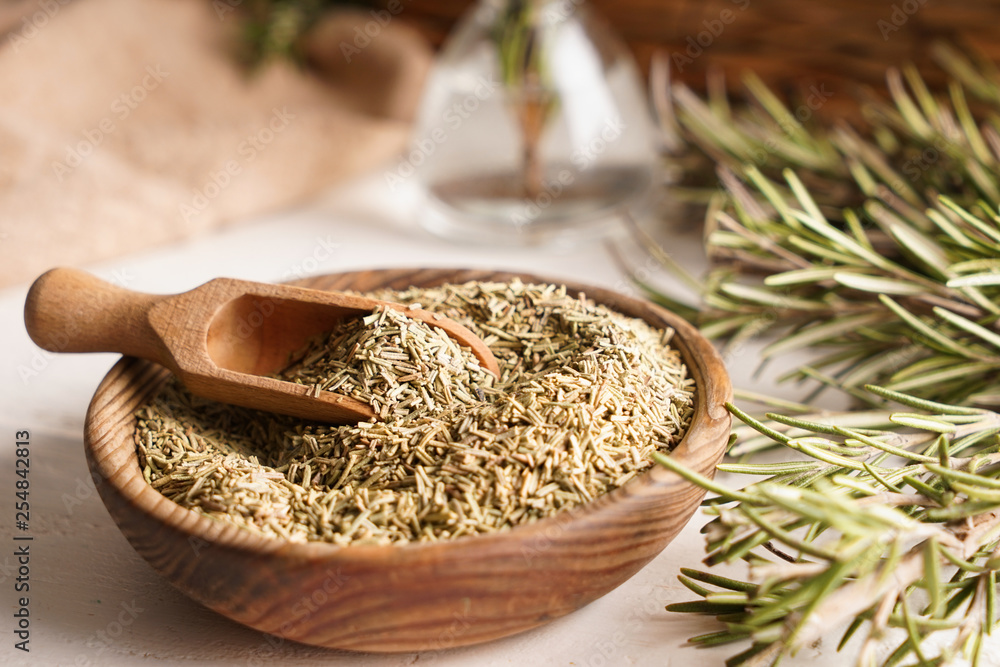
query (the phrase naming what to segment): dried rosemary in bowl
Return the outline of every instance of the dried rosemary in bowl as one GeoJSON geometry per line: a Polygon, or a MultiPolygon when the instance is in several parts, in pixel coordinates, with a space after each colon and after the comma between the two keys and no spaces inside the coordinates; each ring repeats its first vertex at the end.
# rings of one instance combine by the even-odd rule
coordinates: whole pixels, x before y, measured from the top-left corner
{"type": "Polygon", "coordinates": [[[282,379],[311,386],[317,390],[335,391],[368,402],[383,420],[391,416],[400,419],[449,410],[454,405],[472,405],[485,399],[486,389],[492,387],[494,376],[482,367],[470,349],[463,348],[443,331],[420,321],[416,321],[391,308],[380,308],[367,317],[343,321],[323,339],[315,341],[299,354],[299,358],[279,375],[282,379]]]}
{"type": "Polygon", "coordinates": [[[660,330],[553,285],[528,285],[516,280],[506,283],[475,283],[375,293],[376,298],[417,305],[465,324],[489,345],[501,367],[499,380],[480,368],[476,358],[435,329],[388,309],[345,323],[303,352],[282,375],[290,380],[353,395],[372,404],[381,418],[338,428],[211,402],[193,396],[172,380],[137,413],[136,444],[145,479],[169,499],[200,513],[276,537],[298,541],[317,540],[338,544],[431,541],[504,530],[581,504],[622,485],[650,465],[653,451],[667,451],[681,439],[692,414],[693,384],[676,350],[670,348],[671,330],[660,330]]]}

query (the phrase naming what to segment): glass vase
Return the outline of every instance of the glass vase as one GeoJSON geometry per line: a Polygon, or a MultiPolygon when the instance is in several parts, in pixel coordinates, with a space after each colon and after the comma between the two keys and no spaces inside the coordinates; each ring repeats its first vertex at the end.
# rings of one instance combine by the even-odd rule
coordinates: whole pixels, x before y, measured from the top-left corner
{"type": "Polygon", "coordinates": [[[487,243],[522,244],[575,241],[605,233],[627,209],[634,216],[645,204],[655,178],[657,155],[649,107],[637,68],[628,50],[580,0],[481,0],[458,24],[444,46],[426,87],[409,154],[399,168],[409,170],[421,191],[420,223],[437,235],[487,243]]]}

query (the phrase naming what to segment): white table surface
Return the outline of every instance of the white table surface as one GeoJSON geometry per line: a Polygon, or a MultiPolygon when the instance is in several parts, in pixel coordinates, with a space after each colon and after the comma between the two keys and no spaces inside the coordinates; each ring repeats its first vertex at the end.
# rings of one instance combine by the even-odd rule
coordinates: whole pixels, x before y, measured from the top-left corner
{"type": "MultiPolygon", "coordinates": [[[[583,609],[540,628],[489,644],[435,653],[384,655],[345,653],[284,642],[236,624],[198,605],[165,583],[130,547],[110,518],[90,482],[82,447],[82,428],[89,399],[117,355],[49,355],[31,344],[21,320],[27,284],[0,291],[0,359],[4,374],[0,389],[0,498],[0,577],[6,613],[0,623],[0,663],[15,665],[358,665],[391,667],[414,664],[461,665],[662,665],[719,665],[735,648],[697,650],[684,644],[688,637],[716,629],[713,620],[665,612],[665,604],[694,599],[675,579],[680,567],[699,567],[703,551],[698,529],[706,520],[699,514],[663,553],[623,586],[583,609]],[[17,597],[13,589],[14,433],[25,428],[31,432],[31,653],[15,650],[12,613],[17,597]]],[[[185,291],[219,275],[274,282],[300,275],[396,266],[454,266],[525,270],[634,293],[599,242],[560,252],[456,245],[430,237],[412,222],[413,201],[389,191],[375,174],[343,186],[308,207],[265,217],[190,241],[84,268],[135,290],[165,293],[185,291]]],[[[833,633],[822,645],[806,649],[783,665],[847,665],[850,660],[834,651],[837,639],[833,633]]],[[[679,257],[696,264],[700,255],[698,234],[691,232],[669,242],[679,257]]],[[[746,386],[755,360],[748,351],[728,360],[736,381],[746,386]]]]}

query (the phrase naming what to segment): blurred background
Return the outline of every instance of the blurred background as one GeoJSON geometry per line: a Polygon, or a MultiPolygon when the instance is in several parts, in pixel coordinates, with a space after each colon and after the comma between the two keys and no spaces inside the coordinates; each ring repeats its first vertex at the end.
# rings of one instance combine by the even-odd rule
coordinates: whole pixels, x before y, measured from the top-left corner
{"type": "MultiPolygon", "coordinates": [[[[217,227],[304,202],[351,176],[393,169],[405,153],[435,54],[473,3],[456,0],[380,0],[346,3],[311,0],[6,0],[0,8],[0,285],[21,284],[51,266],[102,260],[142,248],[195,236],[217,227]]],[[[933,89],[943,87],[946,77],[932,62],[930,44],[939,38],[967,46],[993,60],[1000,55],[995,26],[998,2],[904,0],[796,3],[785,0],[593,0],[588,4],[606,21],[635,58],[643,87],[648,84],[655,53],[669,66],[670,77],[703,92],[712,71],[731,83],[751,69],[776,92],[794,99],[820,100],[815,113],[829,118],[858,117],[854,92],[861,87],[883,90],[886,66],[913,63],[933,89]]],[[[566,0],[561,4],[574,9],[582,1],[566,0]]],[[[482,2],[494,6],[526,3],[482,2]]]]}

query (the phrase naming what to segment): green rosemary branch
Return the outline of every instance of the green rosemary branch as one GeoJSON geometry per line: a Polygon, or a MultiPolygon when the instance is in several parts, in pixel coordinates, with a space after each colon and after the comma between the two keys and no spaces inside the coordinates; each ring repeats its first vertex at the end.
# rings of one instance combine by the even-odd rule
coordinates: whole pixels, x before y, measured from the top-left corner
{"type": "Polygon", "coordinates": [[[837,419],[823,423],[776,415],[767,416],[786,431],[777,430],[730,405],[732,412],[745,424],[794,453],[792,460],[769,464],[723,464],[721,471],[764,476],[764,480],[736,491],[691,472],[669,457],[656,457],[658,462],[719,496],[706,502],[706,511],[715,518],[704,527],[709,565],[742,560],[749,562],[751,580],[739,581],[685,568],[678,579],[700,599],[668,606],[669,611],[714,615],[723,628],[689,640],[700,647],[740,641],[750,646],[727,661],[727,665],[770,666],[841,627],[840,650],[855,634],[862,638],[857,665],[877,665],[876,654],[884,640],[895,641],[897,646],[881,664],[891,667],[909,658],[921,665],[940,665],[960,656],[979,665],[984,638],[996,625],[996,582],[1000,561],[1000,413],[940,404],[870,385],[873,399],[895,401],[909,410],[883,414],[887,429],[854,428],[837,419]]]}
{"type": "MultiPolygon", "coordinates": [[[[815,106],[788,107],[752,74],[744,78],[748,104],[732,104],[719,80],[711,81],[704,99],[659,73],[654,91],[672,157],[686,176],[674,193],[707,204],[706,243],[712,265],[695,304],[657,290],[646,280],[635,281],[655,299],[686,314],[710,337],[740,341],[767,335],[766,359],[808,349],[813,361],[786,376],[839,388],[857,399],[862,408],[836,415],[746,392],[741,400],[775,406],[783,412],[758,418],[730,406],[741,422],[724,472],[759,476],[764,479],[737,491],[689,472],[667,456],[656,460],[718,496],[705,503],[712,520],[705,527],[708,566],[742,560],[750,564],[749,582],[686,569],[679,580],[699,598],[667,609],[716,616],[722,629],[690,640],[697,645],[744,644],[727,665],[769,666],[840,627],[842,649],[852,637],[859,641],[858,665],[942,665],[960,658],[979,664],[985,636],[996,626],[997,571],[1000,567],[1000,413],[1000,379],[1000,76],[989,63],[976,62],[946,46],[935,46],[935,56],[953,79],[944,95],[933,95],[913,67],[887,72],[889,102],[871,96],[861,100],[865,127],[802,121],[815,106]],[[753,463],[756,452],[782,447],[791,457],[778,463],[753,463]],[[886,400],[905,406],[905,411],[885,411],[886,400]],[[886,657],[878,653],[886,642],[895,642],[886,657]]],[[[695,282],[637,229],[641,242],[689,285],[695,282]]]]}
{"type": "MultiPolygon", "coordinates": [[[[1000,86],[1000,75],[987,64],[976,64],[948,47],[937,46],[934,53],[953,78],[946,97],[934,97],[913,67],[889,71],[887,81],[892,104],[869,98],[862,107],[869,124],[863,132],[845,125],[805,124],[752,74],[745,79],[750,104],[735,108],[714,92],[704,101],[682,85],[661,88],[658,95],[665,129],[673,138],[667,145],[688,146],[685,159],[690,186],[723,183],[707,210],[706,243],[714,267],[706,279],[695,319],[709,337],[740,339],[767,334],[776,339],[763,353],[765,359],[803,348],[822,350],[810,364],[794,371],[789,378],[816,380],[842,389],[863,401],[874,402],[860,387],[873,383],[942,402],[993,407],[1000,406],[1000,86]]],[[[644,285],[653,298],[676,306],[677,299],[644,285]]]]}

